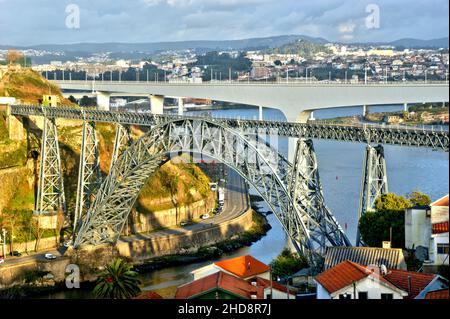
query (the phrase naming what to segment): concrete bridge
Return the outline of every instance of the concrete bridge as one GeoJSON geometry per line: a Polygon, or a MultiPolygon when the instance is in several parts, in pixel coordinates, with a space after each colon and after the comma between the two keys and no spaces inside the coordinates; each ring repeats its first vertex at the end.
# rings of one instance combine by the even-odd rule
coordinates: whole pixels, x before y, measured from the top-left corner
{"type": "Polygon", "coordinates": [[[226,82],[184,83],[149,82],[138,82],[76,81],[51,81],[63,90],[74,90],[96,92],[99,107],[105,110],[109,109],[109,99],[112,94],[145,95],[149,96],[153,113],[161,115],[164,97],[186,97],[207,99],[280,109],[290,122],[306,122],[314,110],[330,108],[353,106],[388,105],[397,104],[404,105],[406,110],[408,104],[429,102],[436,103],[449,101],[449,82],[416,82],[363,84],[311,83],[260,83],[250,82],[246,83],[226,82]]]}

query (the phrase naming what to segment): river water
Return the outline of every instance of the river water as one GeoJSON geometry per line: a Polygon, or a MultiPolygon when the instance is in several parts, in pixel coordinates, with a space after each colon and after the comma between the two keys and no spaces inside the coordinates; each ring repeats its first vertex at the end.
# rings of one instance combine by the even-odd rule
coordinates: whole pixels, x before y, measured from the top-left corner
{"type": "MultiPolygon", "coordinates": [[[[346,229],[351,242],[355,241],[360,188],[365,149],[365,145],[357,143],[315,140],[314,145],[319,166],[319,171],[325,199],[327,205],[340,223],[346,229]]],[[[394,146],[386,145],[385,150],[389,187],[389,191],[400,195],[404,195],[414,190],[419,190],[430,195],[434,201],[448,193],[449,185],[448,173],[449,169],[449,153],[420,148],[394,146]]],[[[154,290],[164,295],[174,291],[175,287],[185,283],[191,280],[190,271],[210,263],[215,260],[187,265],[167,268],[140,275],[144,290],[154,290]]],[[[275,216],[272,214],[267,216],[272,228],[267,235],[250,247],[246,247],[220,258],[222,259],[249,254],[263,262],[268,263],[281,252],[286,245],[287,238],[275,216]]],[[[254,119],[258,118],[258,109],[252,108],[212,110],[212,116],[254,119]]],[[[320,119],[361,114],[361,107],[350,107],[315,111],[314,118],[320,119]]],[[[78,290],[55,293],[46,298],[90,298],[90,293],[78,290]]],[[[269,120],[285,120],[284,115],[277,109],[263,109],[263,118],[269,120]]],[[[369,108],[371,112],[382,111],[395,111],[402,110],[401,106],[377,106],[369,108]]],[[[287,157],[287,139],[281,137],[278,143],[279,151],[287,157]]],[[[264,203],[258,203],[263,211],[268,209],[264,203]]]]}

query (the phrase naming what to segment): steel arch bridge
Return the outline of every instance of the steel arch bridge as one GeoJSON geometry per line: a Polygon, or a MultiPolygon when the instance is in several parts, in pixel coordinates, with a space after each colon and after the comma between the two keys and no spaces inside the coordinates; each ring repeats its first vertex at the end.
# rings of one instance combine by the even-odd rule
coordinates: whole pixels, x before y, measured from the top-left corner
{"type": "Polygon", "coordinates": [[[313,152],[312,145],[303,140],[299,142],[298,150],[304,160],[295,162],[299,165],[292,165],[263,139],[248,135],[244,136],[238,131],[216,122],[187,118],[169,121],[155,126],[119,156],[99,190],[81,225],[76,231],[74,243],[75,248],[85,245],[96,245],[104,243],[114,243],[118,240],[130,212],[144,184],[157,168],[175,156],[188,153],[192,156],[204,156],[221,162],[233,169],[254,187],[274,212],[277,218],[299,252],[307,257],[312,265],[319,265],[324,249],[328,246],[351,246],[350,242],[336,220],[325,206],[319,180],[314,156],[308,156],[308,152],[313,152]]]}

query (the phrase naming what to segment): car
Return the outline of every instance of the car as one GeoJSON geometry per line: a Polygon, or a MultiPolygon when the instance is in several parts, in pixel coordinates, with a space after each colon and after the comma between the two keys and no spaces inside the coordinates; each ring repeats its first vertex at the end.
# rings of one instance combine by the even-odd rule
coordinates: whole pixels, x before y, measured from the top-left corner
{"type": "Polygon", "coordinates": [[[181,221],[180,224],[181,226],[185,226],[189,225],[189,221],[181,221]]]}
{"type": "Polygon", "coordinates": [[[22,254],[18,251],[12,251],[10,254],[11,256],[20,257],[22,254]]]}
{"type": "Polygon", "coordinates": [[[217,191],[217,186],[218,188],[217,183],[210,183],[210,187],[211,191],[217,191]]]}
{"type": "Polygon", "coordinates": [[[0,264],[4,263],[5,261],[3,257],[0,257],[0,264]]]}
{"type": "Polygon", "coordinates": [[[56,259],[56,256],[55,255],[50,253],[47,253],[44,255],[45,259],[50,260],[56,259]]]}
{"type": "Polygon", "coordinates": [[[201,217],[201,219],[206,219],[210,218],[210,215],[208,214],[203,214],[201,217]]]}

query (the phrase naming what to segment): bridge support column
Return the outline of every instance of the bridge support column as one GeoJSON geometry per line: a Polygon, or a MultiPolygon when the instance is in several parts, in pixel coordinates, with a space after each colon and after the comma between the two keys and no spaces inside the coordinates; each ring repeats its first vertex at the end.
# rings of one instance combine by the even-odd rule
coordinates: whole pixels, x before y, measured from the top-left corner
{"type": "Polygon", "coordinates": [[[344,232],[325,204],[322,188],[319,175],[317,159],[315,153],[312,140],[299,139],[297,143],[292,173],[290,177],[288,188],[301,219],[307,228],[311,239],[311,247],[308,248],[314,247],[314,254],[323,255],[327,246],[331,245],[336,246],[352,246],[344,232]]]}
{"type": "Polygon", "coordinates": [[[74,219],[74,230],[76,230],[79,224],[90,207],[94,199],[94,197],[101,184],[101,175],[99,157],[98,143],[95,126],[95,122],[91,122],[83,121],[81,153],[80,157],[76,205],[74,219]]]}
{"type": "Polygon", "coordinates": [[[183,98],[178,98],[178,115],[181,116],[183,115],[183,109],[184,107],[183,98]]]}
{"type": "Polygon", "coordinates": [[[97,105],[99,110],[104,110],[109,111],[110,109],[110,94],[106,92],[101,92],[97,91],[96,93],[97,97],[97,105]]]}
{"type": "Polygon", "coordinates": [[[45,214],[54,214],[57,212],[62,212],[67,215],[62,172],[57,129],[55,122],[55,118],[49,118],[44,115],[44,123],[42,135],[41,153],[39,177],[38,191],[36,205],[34,213],[38,215],[45,214]]]}
{"type": "Polygon", "coordinates": [[[261,121],[263,120],[263,108],[264,107],[260,106],[258,108],[259,113],[258,116],[258,120],[261,121]]]}
{"type": "MultiPolygon", "coordinates": [[[[371,210],[374,208],[376,199],[383,194],[388,193],[388,186],[387,173],[383,146],[379,145],[374,147],[367,145],[366,150],[363,169],[363,173],[361,186],[360,201],[358,216],[358,221],[366,212],[371,210]]],[[[363,245],[360,235],[358,226],[356,244],[358,246],[363,245]]]]}
{"type": "Polygon", "coordinates": [[[367,105],[363,105],[363,117],[367,116],[369,114],[369,110],[367,105]]]}
{"type": "Polygon", "coordinates": [[[117,127],[114,146],[113,153],[110,166],[110,171],[112,167],[113,167],[117,160],[123,153],[132,143],[131,133],[130,128],[130,126],[128,125],[117,124],[116,127],[117,127]]]}
{"type": "Polygon", "coordinates": [[[149,96],[151,112],[153,114],[163,114],[163,108],[164,100],[164,96],[158,95],[151,95],[149,96]]]}
{"type": "Polygon", "coordinates": [[[406,112],[408,112],[408,103],[404,103],[403,107],[403,111],[406,112]]]}

